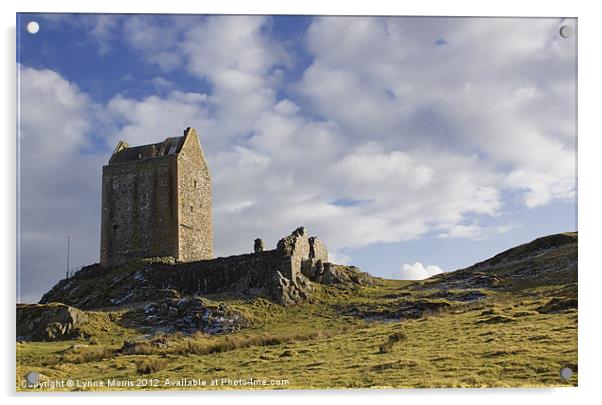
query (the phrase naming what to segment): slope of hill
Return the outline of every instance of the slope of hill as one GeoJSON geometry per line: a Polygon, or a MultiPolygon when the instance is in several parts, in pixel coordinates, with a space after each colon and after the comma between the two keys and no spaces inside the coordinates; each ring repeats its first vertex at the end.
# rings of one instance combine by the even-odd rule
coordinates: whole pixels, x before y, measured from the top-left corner
{"type": "MultiPolygon", "coordinates": [[[[128,303],[82,311],[57,304],[40,304],[19,308],[21,318],[40,333],[28,334],[25,327],[17,347],[17,387],[21,390],[37,389],[23,386],[24,375],[35,370],[47,381],[76,378],[93,384],[71,387],[54,387],[59,390],[170,389],[433,387],[546,386],[577,385],[577,233],[568,233],[545,237],[509,250],[468,268],[416,282],[376,279],[368,283],[312,284],[312,300],[286,308],[262,296],[213,295],[204,297],[148,294],[128,303]],[[570,367],[575,373],[570,380],[560,379],[561,367],[570,367]],[[61,323],[48,314],[49,310],[61,314],[61,323]],[[264,384],[250,384],[249,379],[268,382],[264,384]],[[137,383],[149,379],[154,383],[150,386],[137,383]]],[[[85,294],[94,294],[92,287],[85,294]]]]}
{"type": "Polygon", "coordinates": [[[489,287],[494,286],[501,288],[543,285],[557,285],[577,283],[577,251],[578,237],[577,232],[552,235],[543,237],[500,253],[489,259],[464,269],[438,275],[429,279],[426,284],[433,288],[447,288],[470,285],[489,287]]]}

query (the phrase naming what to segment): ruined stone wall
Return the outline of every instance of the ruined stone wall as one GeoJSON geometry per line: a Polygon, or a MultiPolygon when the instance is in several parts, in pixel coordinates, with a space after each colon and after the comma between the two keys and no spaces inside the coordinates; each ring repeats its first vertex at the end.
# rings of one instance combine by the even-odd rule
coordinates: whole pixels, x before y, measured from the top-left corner
{"type": "Polygon", "coordinates": [[[178,289],[179,293],[197,295],[219,293],[242,294],[261,294],[270,293],[277,280],[277,272],[290,273],[290,258],[274,250],[258,253],[254,253],[213,259],[172,265],[167,264],[163,265],[153,264],[152,269],[144,274],[144,278],[157,287],[178,289]]]}
{"type": "Polygon", "coordinates": [[[308,238],[304,228],[300,227],[295,230],[289,235],[283,238],[278,241],[276,250],[281,254],[290,257],[290,273],[283,274],[285,277],[291,280],[296,280],[297,275],[301,274],[301,268],[303,261],[309,259],[310,247],[308,238]]]}
{"type": "Polygon", "coordinates": [[[274,250],[264,250],[253,253],[185,263],[159,265],[153,264],[153,272],[149,273],[155,283],[160,280],[163,288],[177,287],[177,289],[188,294],[206,294],[222,292],[239,293],[259,292],[273,289],[274,285],[283,277],[296,283],[302,276],[301,270],[303,263],[315,263],[318,259],[325,263],[328,257],[325,245],[315,237],[309,239],[303,227],[295,229],[292,234],[281,239],[274,250]]]}
{"type": "Polygon", "coordinates": [[[100,259],[103,266],[118,265],[135,258],[159,256],[176,256],[178,251],[177,240],[177,177],[175,156],[162,156],[130,162],[109,164],[103,168],[101,227],[101,246],[100,259]]]}
{"type": "MultiPolygon", "coordinates": [[[[356,270],[326,263],[328,257],[325,245],[315,237],[309,238],[303,228],[297,228],[292,234],[281,239],[274,250],[258,250],[254,253],[190,262],[175,262],[172,258],[158,257],[135,260],[122,267],[107,269],[97,265],[88,266],[69,278],[61,280],[56,286],[42,297],[40,303],[61,302],[81,308],[97,308],[134,303],[163,298],[177,298],[184,295],[223,294],[245,296],[261,295],[270,297],[277,302],[288,305],[310,299],[312,288],[310,280],[327,284],[362,283],[365,277],[356,270]],[[94,283],[81,282],[87,279],[98,279],[94,283]]],[[[256,239],[255,247],[263,245],[261,239],[256,239]]]]}
{"type": "Polygon", "coordinates": [[[304,268],[307,272],[317,265],[318,261],[324,263],[328,261],[328,256],[327,249],[324,243],[316,237],[308,237],[304,227],[300,227],[295,230],[290,235],[283,238],[278,242],[276,250],[285,255],[289,256],[291,261],[290,272],[284,276],[294,281],[298,275],[301,274],[304,268]]]}
{"type": "Polygon", "coordinates": [[[209,259],[213,258],[212,205],[211,179],[209,171],[197,138],[196,133],[191,133],[187,138],[177,158],[179,214],[179,238],[178,261],[189,261],[209,259]]]}
{"type": "Polygon", "coordinates": [[[315,265],[319,260],[323,263],[327,262],[328,257],[325,245],[315,237],[309,238],[304,228],[300,227],[279,241],[276,249],[246,254],[172,265],[165,265],[163,271],[154,269],[153,274],[167,284],[161,287],[177,286],[180,291],[191,294],[202,294],[222,292],[241,293],[247,293],[271,291],[281,278],[285,278],[294,283],[298,282],[303,277],[301,269],[304,264],[315,265]]]}
{"type": "Polygon", "coordinates": [[[316,237],[310,237],[309,240],[310,250],[309,257],[315,260],[319,260],[323,263],[328,262],[328,254],[326,246],[321,240],[316,237]]]}
{"type": "Polygon", "coordinates": [[[276,250],[262,252],[191,262],[170,262],[166,259],[148,259],[134,261],[123,266],[110,269],[97,265],[87,266],[70,278],[62,280],[42,297],[40,303],[60,302],[83,309],[103,308],[118,305],[123,305],[167,298],[177,298],[188,295],[225,294],[231,296],[265,296],[277,302],[287,305],[306,299],[311,288],[307,279],[300,275],[295,282],[282,275],[291,273],[291,258],[276,250]]]}

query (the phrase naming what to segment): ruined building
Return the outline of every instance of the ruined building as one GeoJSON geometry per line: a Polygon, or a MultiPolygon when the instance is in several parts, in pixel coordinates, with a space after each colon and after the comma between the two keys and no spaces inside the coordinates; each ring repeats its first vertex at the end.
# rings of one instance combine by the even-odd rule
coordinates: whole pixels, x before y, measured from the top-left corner
{"type": "Polygon", "coordinates": [[[42,302],[49,300],[74,303],[83,308],[88,307],[117,305],[149,298],[144,294],[150,294],[155,298],[164,293],[177,290],[178,294],[191,295],[218,293],[253,295],[266,295],[286,305],[308,299],[312,289],[309,281],[324,283],[368,283],[370,278],[358,269],[329,263],[326,246],[316,237],[309,237],[303,227],[297,228],[289,235],[279,240],[275,249],[266,250],[262,238],[254,241],[253,252],[227,257],[213,258],[211,180],[207,164],[195,130],[187,127],[182,137],[168,138],[160,143],[131,147],[123,141],[119,142],[107,165],[103,167],[100,265],[87,266],[70,279],[65,279],[43,297],[42,302]],[[132,277],[130,281],[119,285],[127,290],[122,291],[112,283],[108,285],[90,283],[87,290],[75,281],[91,277],[100,277],[112,270],[107,268],[123,269],[125,277],[132,277]],[[68,286],[79,286],[78,294],[65,298],[65,284],[76,280],[68,286]],[[132,266],[141,270],[135,272],[129,271],[132,266]],[[106,294],[98,294],[104,288],[106,294]]]}
{"type": "Polygon", "coordinates": [[[132,147],[122,141],[118,143],[107,165],[102,168],[102,201],[100,261],[102,266],[115,266],[140,258],[171,256],[181,263],[213,258],[212,214],[211,205],[211,179],[207,164],[195,130],[187,127],[183,136],[168,138],[159,143],[132,147]]]}

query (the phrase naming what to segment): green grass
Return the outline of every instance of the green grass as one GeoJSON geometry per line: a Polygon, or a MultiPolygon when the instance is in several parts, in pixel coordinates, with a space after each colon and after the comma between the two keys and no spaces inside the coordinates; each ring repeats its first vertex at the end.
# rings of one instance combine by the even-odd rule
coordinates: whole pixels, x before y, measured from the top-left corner
{"type": "MultiPolygon", "coordinates": [[[[224,300],[228,305],[244,313],[252,322],[250,327],[230,335],[212,336],[200,333],[192,336],[177,334],[162,336],[170,343],[165,347],[148,346],[151,339],[120,322],[127,310],[97,313],[86,331],[91,336],[89,340],[62,342],[30,342],[17,344],[17,388],[28,371],[38,371],[47,380],[64,379],[96,380],[149,378],[177,380],[188,378],[211,380],[224,378],[245,379],[288,380],[287,388],[444,387],[531,387],[577,385],[577,373],[567,382],[560,379],[559,370],[567,365],[577,371],[577,311],[570,302],[574,290],[566,286],[537,286],[509,291],[488,291],[485,299],[467,303],[431,297],[434,291],[408,288],[408,281],[379,280],[375,286],[346,289],[315,284],[314,303],[285,308],[264,299],[244,300],[236,299],[224,300]],[[414,319],[394,320],[389,322],[367,321],[352,315],[349,309],[386,310],[410,301],[448,302],[446,310],[414,319]],[[126,340],[143,341],[140,351],[122,353],[118,350],[126,340]],[[537,310],[554,307],[552,312],[537,310]],[[559,297],[553,304],[549,304],[552,297],[559,297]]],[[[238,388],[217,384],[206,389],[238,388]]],[[[140,389],[166,389],[166,387],[144,387],[140,389]]],[[[265,388],[284,388],[277,385],[265,388]]]]}

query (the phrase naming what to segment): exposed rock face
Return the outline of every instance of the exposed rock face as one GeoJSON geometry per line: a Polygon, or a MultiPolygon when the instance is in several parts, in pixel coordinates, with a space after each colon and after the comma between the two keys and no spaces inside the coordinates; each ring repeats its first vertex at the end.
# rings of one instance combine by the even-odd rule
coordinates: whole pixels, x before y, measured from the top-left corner
{"type": "Polygon", "coordinates": [[[82,336],[78,328],[86,321],[87,317],[85,313],[75,308],[62,304],[55,303],[47,305],[31,304],[18,304],[16,317],[17,325],[17,337],[26,340],[46,341],[67,340],[82,336]]]}
{"type": "Polygon", "coordinates": [[[133,311],[131,315],[142,319],[137,322],[137,326],[148,327],[151,331],[160,329],[166,332],[180,331],[190,333],[199,331],[210,334],[229,333],[239,330],[248,325],[249,321],[241,313],[230,308],[223,303],[217,304],[199,297],[187,297],[179,299],[167,299],[146,304],[143,308],[137,311],[133,311]]]}
{"type": "MultiPolygon", "coordinates": [[[[491,289],[498,288],[503,285],[505,278],[499,275],[473,271],[469,272],[464,270],[459,270],[454,272],[441,274],[430,278],[424,285],[428,288],[459,289],[480,289],[478,288],[491,289]]],[[[416,284],[416,288],[422,288],[421,284],[416,284]]]]}
{"type": "Polygon", "coordinates": [[[181,298],[167,298],[132,307],[120,315],[103,316],[104,312],[90,313],[60,303],[42,304],[17,304],[17,341],[55,341],[88,338],[90,331],[106,328],[109,322],[115,322],[121,326],[135,329],[144,334],[169,333],[177,332],[190,333],[201,332],[211,334],[231,333],[251,325],[252,320],[239,311],[223,303],[215,302],[199,297],[185,297],[181,298]],[[103,319],[108,323],[103,323],[103,319]]]}
{"type": "Polygon", "coordinates": [[[374,277],[367,273],[360,271],[356,266],[349,266],[339,265],[327,262],[323,263],[319,260],[312,266],[306,266],[302,268],[304,274],[312,281],[324,284],[343,284],[374,285],[375,280],[374,277]]]}
{"type": "Polygon", "coordinates": [[[291,280],[285,277],[280,272],[276,273],[274,278],[275,286],[275,293],[276,301],[286,306],[305,301],[311,301],[311,294],[313,289],[308,279],[302,275],[298,275],[295,279],[291,280]]]}

